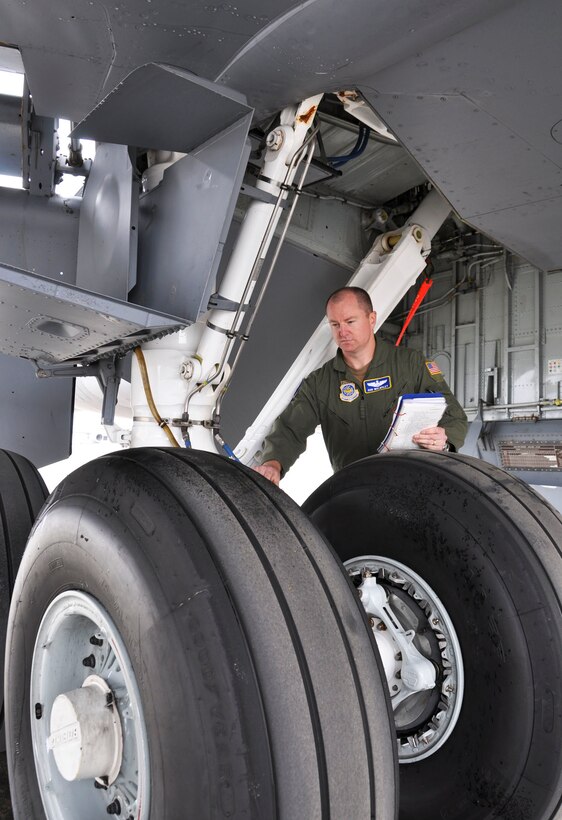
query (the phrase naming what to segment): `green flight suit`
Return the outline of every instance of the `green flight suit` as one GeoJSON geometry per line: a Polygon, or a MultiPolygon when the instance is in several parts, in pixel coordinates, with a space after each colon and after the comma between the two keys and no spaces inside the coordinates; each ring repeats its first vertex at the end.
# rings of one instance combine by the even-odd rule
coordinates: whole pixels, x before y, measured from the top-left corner
{"type": "Polygon", "coordinates": [[[354,461],[376,453],[390,426],[397,399],[401,394],[435,392],[443,393],[448,407],[438,425],[446,430],[448,443],[458,450],[464,442],[467,430],[467,418],[462,408],[452,393],[435,363],[427,360],[422,353],[405,348],[398,348],[377,337],[374,357],[361,385],[347,368],[339,348],[335,357],[304,380],[290,403],[277,419],[264,443],[260,461],[278,460],[285,474],[306,447],[306,439],[320,424],[332,467],[336,471],[354,461]]]}

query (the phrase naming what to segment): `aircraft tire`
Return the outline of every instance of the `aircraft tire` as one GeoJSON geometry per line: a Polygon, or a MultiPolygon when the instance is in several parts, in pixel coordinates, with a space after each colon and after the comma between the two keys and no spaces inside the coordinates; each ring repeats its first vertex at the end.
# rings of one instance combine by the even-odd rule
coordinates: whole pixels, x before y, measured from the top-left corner
{"type": "Polygon", "coordinates": [[[354,463],[325,482],[302,506],[328,539],[360,585],[362,565],[380,573],[376,584],[385,586],[404,613],[416,598],[419,612],[443,606],[460,646],[457,659],[459,677],[464,676],[464,691],[458,721],[445,741],[430,754],[404,762],[400,759],[400,820],[434,820],[438,817],[459,820],[490,820],[497,817],[543,820],[559,819],[562,802],[562,520],[556,511],[525,484],[485,462],[460,455],[407,451],[376,456],[354,463]],[[414,590],[421,578],[426,592],[414,590]]]}
{"type": "MultiPolygon", "coordinates": [[[[297,506],[257,473],[217,455],[184,450],[138,449],[107,455],[80,468],[59,485],[34,528],[17,581],[8,629],[7,710],[8,762],[15,820],[96,819],[115,813],[138,820],[174,820],[188,815],[204,820],[253,818],[391,820],[397,812],[396,757],[388,700],[368,624],[337,557],[297,506]],[[66,724],[57,723],[55,701],[78,703],[85,687],[93,698],[108,697],[110,737],[97,762],[74,748],[66,724]],[[80,775],[70,784],[60,774],[69,768],[80,775]]],[[[77,704],[77,731],[85,736],[88,726],[77,704]]]]}
{"type": "Polygon", "coordinates": [[[48,491],[41,476],[34,465],[26,458],[16,453],[0,449],[0,659],[0,702],[2,706],[0,727],[2,731],[0,746],[4,749],[3,727],[4,719],[3,700],[4,686],[3,665],[6,631],[10,601],[16,575],[30,531],[36,518],[48,495],[48,491]]]}

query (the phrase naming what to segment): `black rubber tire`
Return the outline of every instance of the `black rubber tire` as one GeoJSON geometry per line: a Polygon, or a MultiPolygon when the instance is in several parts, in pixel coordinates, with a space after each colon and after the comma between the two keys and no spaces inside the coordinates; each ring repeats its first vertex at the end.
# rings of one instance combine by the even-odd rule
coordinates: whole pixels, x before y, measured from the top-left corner
{"type": "MultiPolygon", "coordinates": [[[[0,730],[3,730],[4,714],[4,685],[3,664],[6,632],[10,602],[16,576],[27,540],[35,520],[48,495],[48,490],[36,467],[26,458],[16,453],[0,449],[0,700],[1,710],[0,730]]],[[[0,745],[3,749],[3,735],[0,745]]]]}
{"type": "Polygon", "coordinates": [[[457,725],[443,747],[422,761],[400,765],[400,820],[488,820],[499,817],[515,820],[553,820],[562,816],[562,622],[562,519],[552,507],[522,482],[481,461],[464,456],[405,451],[372,457],[355,463],[328,480],[306,502],[303,508],[328,538],[343,561],[364,555],[378,555],[396,560],[418,573],[442,600],[459,636],[464,663],[465,689],[462,709],[457,725]]]}
{"type": "MultiPolygon", "coordinates": [[[[43,820],[44,814],[37,784],[30,735],[29,681],[32,652],[39,623],[50,601],[63,590],[80,589],[94,597],[108,612],[126,644],[141,693],[151,761],[150,819],[177,820],[188,815],[199,820],[258,818],[284,820],[392,820],[397,811],[396,758],[388,702],[367,622],[337,557],[297,506],[258,474],[225,458],[195,451],[140,449],[112,454],[83,466],[58,486],[35,527],[23,559],[10,614],[7,661],[7,714],[8,762],[15,820],[43,820]]],[[[92,787],[92,799],[104,800],[92,787]]]]}

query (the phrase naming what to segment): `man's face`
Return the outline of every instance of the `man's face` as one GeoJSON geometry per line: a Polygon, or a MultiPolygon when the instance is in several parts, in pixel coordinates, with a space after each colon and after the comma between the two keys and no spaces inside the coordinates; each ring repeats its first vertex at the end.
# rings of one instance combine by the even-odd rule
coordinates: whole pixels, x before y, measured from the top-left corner
{"type": "Polygon", "coordinates": [[[364,352],[369,350],[372,344],[376,316],[376,312],[367,312],[358,302],[356,296],[352,293],[346,293],[338,299],[332,301],[328,304],[326,313],[334,340],[344,355],[360,356],[364,352]]]}

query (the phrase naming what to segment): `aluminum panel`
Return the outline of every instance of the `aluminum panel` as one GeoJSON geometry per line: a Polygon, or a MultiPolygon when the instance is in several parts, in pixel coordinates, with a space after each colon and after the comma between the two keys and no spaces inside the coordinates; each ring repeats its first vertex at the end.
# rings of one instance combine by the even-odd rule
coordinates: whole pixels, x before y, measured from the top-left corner
{"type": "Polygon", "coordinates": [[[64,459],[71,451],[74,379],[37,379],[32,363],[0,354],[0,382],[2,386],[2,422],[0,426],[0,448],[14,451],[28,458],[38,467],[64,459]]]}
{"type": "Polygon", "coordinates": [[[246,141],[250,120],[250,115],[169,167],[158,187],[142,197],[139,210],[139,245],[137,283],[130,296],[132,301],[165,313],[177,313],[194,322],[202,310],[206,310],[209,297],[243,175],[248,152],[246,141]]]}
{"type": "Polygon", "coordinates": [[[126,300],[129,290],[129,282],[136,266],[138,183],[134,182],[131,163],[126,145],[98,144],[96,154],[86,185],[80,213],[76,279],[76,285],[86,290],[116,298],[126,300]]]}
{"type": "MultiPolygon", "coordinates": [[[[349,270],[326,259],[319,258],[287,242],[282,247],[278,261],[251,332],[251,336],[242,353],[234,376],[225,396],[222,415],[222,433],[229,444],[234,447],[240,440],[318,324],[323,317],[324,300],[333,290],[346,284],[350,276],[349,270]]],[[[268,264],[273,250],[271,248],[264,266],[268,264]]],[[[233,239],[233,235],[228,242],[229,247],[233,239]]]]}
{"type": "Polygon", "coordinates": [[[33,273],[0,265],[0,352],[44,362],[87,361],[127,350],[138,343],[179,329],[189,323],[177,318],[147,311],[130,304],[95,295],[69,285],[63,285],[33,273]]]}
{"type": "Polygon", "coordinates": [[[0,94],[0,144],[2,148],[0,155],[0,174],[15,176],[20,176],[22,172],[21,164],[21,144],[22,140],[21,125],[21,98],[0,94]]]}
{"type": "Polygon", "coordinates": [[[27,0],[4,0],[2,7],[2,39],[6,42],[17,43],[21,48],[38,113],[57,114],[78,122],[118,83],[137,66],[153,61],[181,66],[203,77],[214,78],[228,60],[242,48],[244,44],[277,17],[295,5],[294,0],[244,0],[235,4],[204,0],[160,0],[150,3],[145,0],[123,0],[119,3],[99,4],[89,0],[27,0]]]}
{"type": "Polygon", "coordinates": [[[63,283],[75,284],[77,245],[81,199],[74,197],[31,197],[27,191],[0,188],[0,263],[16,267],[29,269],[33,272],[40,270],[43,275],[63,283]]]}
{"type": "Polygon", "coordinates": [[[190,152],[234,123],[252,113],[243,96],[177,68],[150,63],[140,67],[126,77],[73,131],[72,136],[119,144],[182,152],[190,152]]]}

